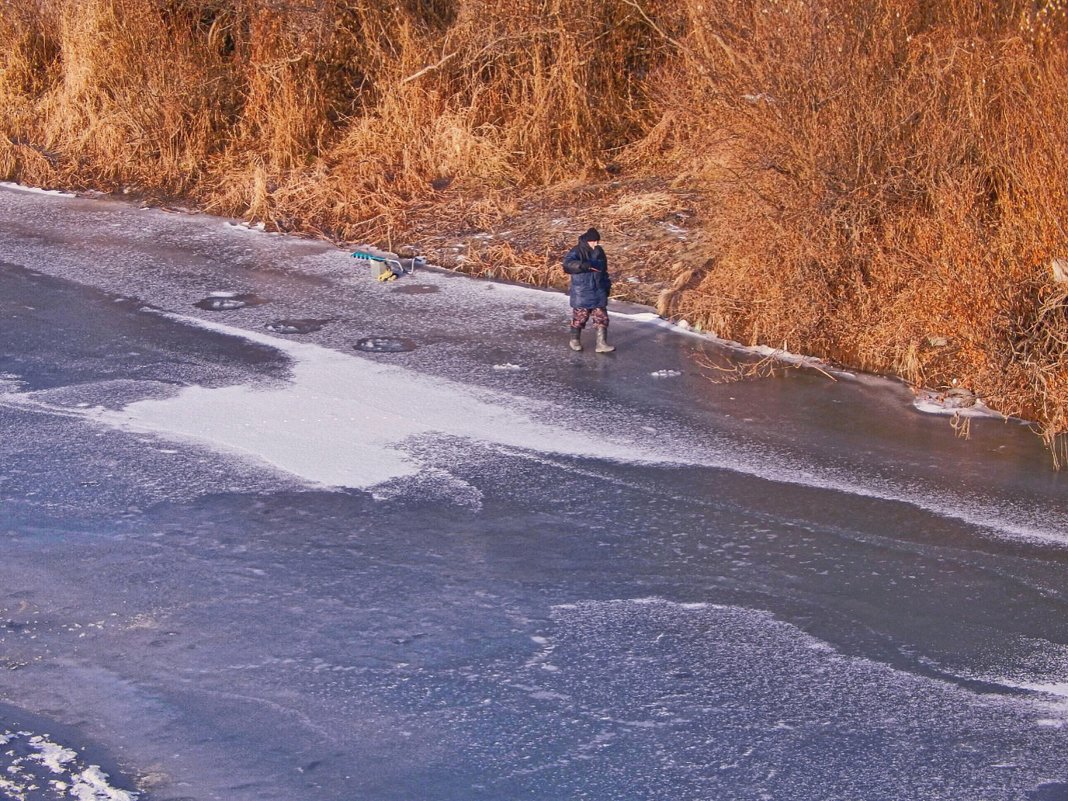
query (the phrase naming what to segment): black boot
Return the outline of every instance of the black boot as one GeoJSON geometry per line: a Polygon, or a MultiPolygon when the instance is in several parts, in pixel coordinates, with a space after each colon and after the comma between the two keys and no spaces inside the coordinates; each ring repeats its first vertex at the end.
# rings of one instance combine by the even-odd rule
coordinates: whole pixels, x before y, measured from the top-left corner
{"type": "Polygon", "coordinates": [[[582,351],[583,347],[581,343],[581,329],[573,327],[570,330],[570,336],[569,347],[574,351],[582,351]]]}

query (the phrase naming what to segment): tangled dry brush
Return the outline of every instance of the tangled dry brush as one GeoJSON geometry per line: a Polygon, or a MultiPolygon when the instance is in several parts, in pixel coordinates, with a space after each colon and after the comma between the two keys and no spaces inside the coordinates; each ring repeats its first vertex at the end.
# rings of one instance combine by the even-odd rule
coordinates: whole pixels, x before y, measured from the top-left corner
{"type": "MultiPolygon", "coordinates": [[[[664,211],[657,198],[686,196],[692,235],[686,249],[644,267],[677,291],[672,310],[726,337],[781,346],[931,386],[965,384],[1005,414],[1036,420],[1051,445],[1068,429],[1068,284],[1055,281],[1053,267],[1068,256],[1068,21],[1062,0],[137,0],[0,0],[0,177],[42,185],[113,190],[130,186],[149,196],[187,198],[206,209],[343,240],[399,241],[419,220],[492,227],[516,213],[528,198],[582,198],[590,186],[616,187],[617,209],[664,211]],[[628,201],[617,187],[645,187],[628,201]]],[[[499,252],[531,278],[544,275],[503,245],[499,252]]]]}

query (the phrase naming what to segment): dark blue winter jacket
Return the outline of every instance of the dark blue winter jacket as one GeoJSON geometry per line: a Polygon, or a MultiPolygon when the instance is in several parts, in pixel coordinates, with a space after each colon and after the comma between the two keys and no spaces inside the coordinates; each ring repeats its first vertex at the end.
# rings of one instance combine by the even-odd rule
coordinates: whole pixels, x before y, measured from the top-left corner
{"type": "Polygon", "coordinates": [[[563,261],[563,270],[571,276],[570,291],[570,304],[572,308],[582,308],[587,309],[607,306],[612,284],[608,271],[607,258],[603,249],[599,246],[592,248],[585,241],[581,241],[566,254],[563,261]]]}

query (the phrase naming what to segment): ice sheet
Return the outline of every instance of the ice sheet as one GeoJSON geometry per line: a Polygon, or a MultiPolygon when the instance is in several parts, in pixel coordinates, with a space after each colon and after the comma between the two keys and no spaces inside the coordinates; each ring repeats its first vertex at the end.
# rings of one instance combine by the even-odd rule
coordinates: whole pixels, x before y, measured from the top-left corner
{"type": "Polygon", "coordinates": [[[979,497],[943,496],[920,486],[904,486],[846,476],[740,450],[733,445],[704,447],[638,431],[632,441],[623,434],[592,431],[587,420],[565,417],[567,410],[546,402],[495,391],[491,393],[387,363],[388,353],[365,357],[184,315],[164,313],[170,319],[272,347],[292,358],[292,379],[284,384],[245,384],[221,388],[187,387],[171,398],[136,401],[119,411],[91,408],[55,407],[23,394],[4,394],[0,403],[45,409],[61,415],[85,417],[118,429],[195,442],[274,467],[315,485],[366,489],[413,476],[423,470],[405,444],[427,435],[447,435],[535,453],[601,457],[616,461],[699,466],[733,470],[772,480],[901,502],[986,529],[994,535],[1063,544],[1068,540],[1063,514],[1057,509],[1029,510],[979,497]]]}

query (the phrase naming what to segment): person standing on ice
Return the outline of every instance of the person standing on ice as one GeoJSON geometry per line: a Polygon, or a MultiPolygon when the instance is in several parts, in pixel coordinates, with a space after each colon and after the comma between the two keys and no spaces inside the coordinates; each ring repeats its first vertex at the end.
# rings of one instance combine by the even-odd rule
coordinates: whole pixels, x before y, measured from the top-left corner
{"type": "Polygon", "coordinates": [[[596,332],[596,353],[608,353],[616,349],[606,341],[609,322],[607,304],[612,285],[605,252],[600,245],[600,233],[592,227],[579,237],[578,244],[567,253],[563,260],[563,269],[570,277],[570,305],[572,309],[569,346],[574,351],[582,351],[581,334],[586,324],[591,318],[596,332]]]}

